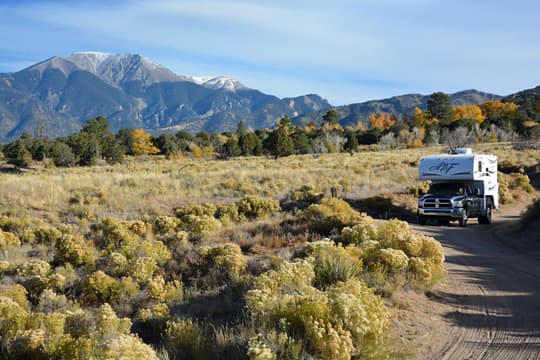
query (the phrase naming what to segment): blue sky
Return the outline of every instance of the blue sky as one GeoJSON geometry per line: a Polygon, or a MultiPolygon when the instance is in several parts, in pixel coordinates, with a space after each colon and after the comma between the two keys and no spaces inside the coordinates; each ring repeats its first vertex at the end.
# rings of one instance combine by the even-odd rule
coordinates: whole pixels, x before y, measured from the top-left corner
{"type": "Polygon", "coordinates": [[[53,56],[65,56],[78,51],[99,51],[117,53],[136,53],[147,56],[179,74],[194,75],[228,75],[251,87],[282,97],[317,93],[336,105],[358,102],[410,93],[452,92],[472,88],[504,95],[540,84],[540,2],[531,0],[454,0],[335,0],[331,1],[307,0],[212,0],[145,0],[78,0],[72,1],[0,0],[0,72],[12,72],[53,56]]]}

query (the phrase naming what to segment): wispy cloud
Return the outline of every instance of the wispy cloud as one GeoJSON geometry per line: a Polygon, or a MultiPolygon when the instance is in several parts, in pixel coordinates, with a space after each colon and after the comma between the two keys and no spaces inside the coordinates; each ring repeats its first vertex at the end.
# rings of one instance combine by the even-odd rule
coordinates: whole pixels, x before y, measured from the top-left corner
{"type": "MultiPolygon", "coordinates": [[[[3,2],[0,6],[0,54],[23,53],[37,61],[52,55],[64,55],[74,51],[93,50],[116,52],[138,52],[150,57],[180,73],[213,74],[229,74],[247,84],[281,96],[299,95],[292,91],[317,92],[337,104],[409,92],[452,91],[470,87],[479,87],[483,90],[506,93],[537,84],[540,78],[540,49],[540,35],[535,18],[540,6],[534,1],[518,0],[511,3],[458,0],[454,2],[443,2],[432,0],[364,0],[309,1],[217,0],[154,1],[128,0],[109,2],[99,1],[43,1],[3,2]]],[[[0,62],[0,71],[7,70],[0,62]]]]}

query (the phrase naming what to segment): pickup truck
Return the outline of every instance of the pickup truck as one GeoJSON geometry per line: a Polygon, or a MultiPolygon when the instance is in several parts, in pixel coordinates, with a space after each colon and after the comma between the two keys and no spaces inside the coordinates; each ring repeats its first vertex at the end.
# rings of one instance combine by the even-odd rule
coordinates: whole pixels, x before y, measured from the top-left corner
{"type": "Polygon", "coordinates": [[[497,158],[493,155],[472,154],[471,149],[456,149],[456,153],[448,154],[434,155],[421,158],[419,164],[419,180],[432,180],[429,190],[418,199],[418,223],[424,226],[429,218],[436,219],[441,223],[446,224],[452,221],[458,221],[460,226],[465,226],[470,218],[478,218],[478,222],[482,224],[492,224],[492,210],[498,208],[499,202],[497,175],[497,158]]]}

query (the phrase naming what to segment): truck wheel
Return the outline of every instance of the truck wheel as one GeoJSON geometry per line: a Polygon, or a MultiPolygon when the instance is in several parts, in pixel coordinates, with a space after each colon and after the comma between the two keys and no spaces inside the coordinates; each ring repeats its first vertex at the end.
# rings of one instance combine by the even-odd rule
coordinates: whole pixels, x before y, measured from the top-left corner
{"type": "Polygon", "coordinates": [[[491,224],[492,222],[492,209],[491,204],[488,204],[486,211],[486,214],[479,217],[479,223],[482,224],[491,224]]]}
{"type": "Polygon", "coordinates": [[[420,225],[424,225],[426,224],[426,220],[425,216],[421,215],[418,215],[418,224],[420,225]]]}
{"type": "Polygon", "coordinates": [[[466,227],[468,218],[468,211],[465,207],[462,217],[459,220],[459,226],[462,227],[466,227]]]}

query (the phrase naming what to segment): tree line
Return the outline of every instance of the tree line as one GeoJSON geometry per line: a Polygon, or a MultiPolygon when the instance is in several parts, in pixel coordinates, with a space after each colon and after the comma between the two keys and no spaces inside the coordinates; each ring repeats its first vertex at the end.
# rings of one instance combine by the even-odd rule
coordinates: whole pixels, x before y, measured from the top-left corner
{"type": "Polygon", "coordinates": [[[378,144],[380,148],[403,147],[412,148],[441,143],[454,147],[471,142],[489,142],[507,140],[516,136],[540,138],[540,116],[538,112],[532,114],[511,102],[489,101],[481,105],[451,105],[450,96],[441,92],[431,94],[425,111],[415,108],[412,114],[370,113],[367,123],[359,121],[356,125],[343,128],[339,122],[340,114],[334,109],[327,110],[320,125],[313,123],[302,126],[294,125],[289,117],[285,116],[277,121],[275,129],[247,129],[244,122],[240,121],[236,130],[219,134],[202,131],[194,135],[184,131],[173,134],[163,134],[153,137],[142,129],[123,128],[116,134],[112,133],[107,119],[101,116],[90,120],[76,133],[68,137],[53,139],[34,139],[27,132],[19,139],[4,146],[2,152],[8,162],[20,167],[28,166],[31,161],[46,161],[57,166],[84,166],[104,162],[111,164],[122,162],[126,155],[137,156],[159,154],[172,158],[192,157],[197,158],[217,158],[224,159],[241,156],[272,156],[276,158],[296,154],[339,152],[355,153],[360,145],[378,144]]]}

